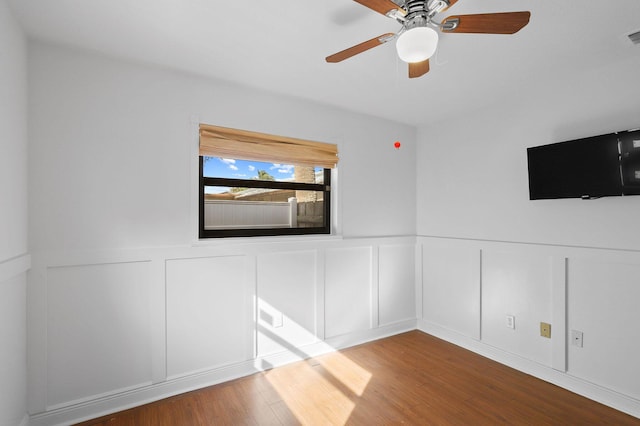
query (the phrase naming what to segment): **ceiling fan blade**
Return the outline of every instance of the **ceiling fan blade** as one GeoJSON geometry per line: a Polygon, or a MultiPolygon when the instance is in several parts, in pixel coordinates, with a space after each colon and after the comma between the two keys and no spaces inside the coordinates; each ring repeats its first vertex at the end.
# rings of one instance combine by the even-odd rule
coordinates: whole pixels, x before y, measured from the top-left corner
{"type": "Polygon", "coordinates": [[[421,76],[429,72],[429,59],[419,62],[409,63],[409,78],[416,78],[421,76]]]}
{"type": "Polygon", "coordinates": [[[399,6],[391,0],[354,0],[362,5],[371,9],[381,14],[386,16],[391,11],[396,10],[402,14],[402,15],[406,15],[406,11],[399,6]]]}
{"type": "Polygon", "coordinates": [[[326,57],[326,61],[330,63],[335,63],[340,62],[351,57],[385,43],[396,37],[394,33],[387,33],[380,36],[371,39],[362,43],[356,45],[334,54],[326,57]]]}
{"type": "Polygon", "coordinates": [[[485,14],[459,15],[447,17],[441,24],[441,29],[443,32],[464,33],[506,34],[514,34],[528,24],[530,17],[530,12],[526,11],[520,12],[493,13],[485,14]]]}

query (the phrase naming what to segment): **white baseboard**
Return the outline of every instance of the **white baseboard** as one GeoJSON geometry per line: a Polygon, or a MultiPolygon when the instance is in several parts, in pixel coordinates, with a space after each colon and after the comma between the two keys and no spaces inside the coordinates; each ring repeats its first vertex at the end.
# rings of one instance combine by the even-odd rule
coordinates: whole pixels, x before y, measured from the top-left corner
{"type": "Polygon", "coordinates": [[[256,358],[255,367],[260,371],[292,363],[306,358],[318,356],[335,351],[409,331],[416,329],[416,320],[413,319],[373,329],[356,332],[334,337],[330,337],[324,340],[299,348],[296,352],[288,351],[256,358]]]}
{"type": "Polygon", "coordinates": [[[88,420],[149,403],[186,392],[246,376],[257,372],[253,365],[253,361],[244,362],[198,374],[154,384],[125,392],[46,412],[31,415],[30,426],[68,425],[88,420]]]}
{"type": "Polygon", "coordinates": [[[494,347],[472,338],[460,334],[424,320],[418,320],[418,330],[434,336],[464,348],[495,361],[513,368],[558,386],[595,401],[611,407],[635,417],[640,418],[640,401],[568,374],[540,364],[530,360],[494,347]]]}
{"type": "Polygon", "coordinates": [[[640,418],[640,402],[634,399],[516,355],[504,351],[468,337],[423,320],[408,320],[399,323],[365,331],[334,337],[299,348],[296,352],[290,351],[266,356],[210,371],[174,379],[114,395],[75,405],[25,417],[20,426],[38,426],[67,425],[102,416],[169,397],[253,374],[260,371],[298,361],[304,358],[313,357],[409,331],[417,329],[479,354],[493,360],[581,395],[636,417],[640,418]]]}
{"type": "Polygon", "coordinates": [[[298,361],[302,359],[316,356],[408,331],[416,330],[416,321],[413,319],[378,328],[331,338],[299,348],[295,351],[288,351],[266,356],[236,364],[197,374],[173,379],[136,389],[82,403],[37,414],[31,416],[29,426],[67,425],[103,416],[183,393],[243,377],[264,370],[298,361]]]}

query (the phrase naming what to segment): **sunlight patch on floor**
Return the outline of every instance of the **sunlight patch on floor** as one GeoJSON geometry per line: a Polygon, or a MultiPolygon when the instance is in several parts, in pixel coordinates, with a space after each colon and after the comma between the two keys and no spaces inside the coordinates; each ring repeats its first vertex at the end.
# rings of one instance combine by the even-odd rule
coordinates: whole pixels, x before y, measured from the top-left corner
{"type": "Polygon", "coordinates": [[[303,424],[345,424],[348,420],[356,405],[357,399],[364,391],[372,375],[367,372],[339,353],[333,353],[322,357],[278,368],[267,372],[266,377],[270,384],[278,393],[293,415],[303,424]]]}
{"type": "Polygon", "coordinates": [[[323,366],[326,371],[330,373],[344,385],[354,394],[358,396],[362,396],[368,384],[372,377],[371,373],[341,353],[336,352],[329,355],[323,356],[315,360],[323,366]]]}
{"type": "MultiPolygon", "coordinates": [[[[372,374],[346,356],[327,345],[326,350],[332,352],[312,358],[310,354],[303,349],[309,343],[315,344],[319,342],[315,331],[303,326],[272,304],[260,298],[256,298],[257,308],[257,332],[258,354],[271,355],[288,352],[304,361],[281,366],[267,371],[264,376],[270,385],[278,394],[280,399],[274,404],[284,404],[292,415],[303,424],[324,424],[341,425],[347,422],[372,378],[372,374]]],[[[298,315],[301,319],[305,320],[305,315],[298,315]]]]}

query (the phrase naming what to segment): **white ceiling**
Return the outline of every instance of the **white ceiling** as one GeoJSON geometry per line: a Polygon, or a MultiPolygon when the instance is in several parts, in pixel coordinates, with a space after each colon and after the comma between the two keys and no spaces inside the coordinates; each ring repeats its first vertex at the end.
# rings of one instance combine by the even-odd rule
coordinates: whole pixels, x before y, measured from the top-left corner
{"type": "Polygon", "coordinates": [[[8,0],[30,38],[65,44],[235,82],[414,125],[437,121],[496,102],[510,102],[513,96],[523,96],[523,86],[532,90],[558,78],[567,79],[608,63],[640,55],[640,46],[633,46],[625,35],[640,29],[640,0],[553,0],[461,0],[437,19],[454,14],[483,13],[528,10],[532,13],[530,24],[515,35],[442,34],[437,54],[431,61],[431,72],[418,79],[407,79],[407,66],[397,59],[394,43],[388,43],[337,64],[327,64],[324,59],[328,55],[387,32],[397,32],[399,24],[351,0],[237,0],[225,2],[218,0],[8,0]]]}

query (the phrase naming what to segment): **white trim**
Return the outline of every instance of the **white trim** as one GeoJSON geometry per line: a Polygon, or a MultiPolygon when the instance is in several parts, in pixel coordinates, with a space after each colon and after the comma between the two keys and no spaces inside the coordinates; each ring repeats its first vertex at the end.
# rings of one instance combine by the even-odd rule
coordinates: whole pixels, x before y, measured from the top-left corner
{"type": "Polygon", "coordinates": [[[190,121],[190,133],[189,138],[190,142],[189,165],[190,174],[189,179],[191,185],[190,190],[190,232],[192,240],[192,244],[196,245],[199,241],[199,131],[200,117],[197,115],[192,115],[190,121]]]}
{"type": "Polygon", "coordinates": [[[567,286],[567,263],[568,259],[565,257],[552,257],[552,315],[551,320],[552,328],[551,332],[552,346],[552,367],[557,370],[563,372],[567,372],[567,286]]]}
{"type": "Polygon", "coordinates": [[[477,340],[481,340],[483,332],[483,250],[479,249],[476,254],[475,260],[477,261],[476,267],[478,272],[478,280],[477,284],[478,294],[477,292],[478,302],[477,327],[475,332],[475,336],[471,336],[477,340]]]}
{"type": "MultiPolygon", "coordinates": [[[[339,181],[339,166],[335,166],[331,171],[331,198],[330,196],[331,204],[331,235],[336,236],[342,236],[342,220],[343,216],[342,211],[342,193],[339,181]]],[[[341,143],[337,143],[339,152],[341,148],[341,143]]]]}
{"type": "Polygon", "coordinates": [[[115,395],[108,396],[95,400],[31,416],[30,426],[46,426],[71,424],[99,417],[183,393],[250,375],[263,370],[262,366],[277,367],[301,360],[299,353],[302,352],[309,357],[317,356],[415,329],[416,323],[414,319],[391,326],[349,334],[329,339],[324,342],[317,342],[297,348],[296,352],[287,351],[187,376],[131,390],[115,395]]]}
{"type": "Polygon", "coordinates": [[[546,253],[550,252],[563,254],[568,252],[575,253],[598,251],[599,255],[608,252],[616,252],[618,255],[626,253],[637,256],[640,252],[640,249],[608,247],[570,245],[542,243],[538,242],[498,240],[442,236],[418,234],[415,238],[419,241],[437,241],[444,244],[449,244],[464,243],[468,245],[474,244],[480,247],[486,247],[490,245],[494,247],[511,247],[515,245],[531,250],[542,250],[546,253]]]}
{"type": "Polygon", "coordinates": [[[71,400],[56,404],[48,405],[45,410],[48,412],[53,412],[64,409],[68,407],[83,405],[92,401],[102,400],[117,396],[126,394],[137,389],[144,388],[152,385],[152,381],[146,381],[134,384],[125,387],[113,389],[103,393],[86,396],[73,400],[71,400]]]}
{"type": "Polygon", "coordinates": [[[423,244],[415,243],[414,255],[415,269],[414,273],[415,277],[415,317],[418,319],[424,319],[424,311],[423,306],[424,302],[423,297],[423,288],[424,284],[423,279],[423,244]]]}
{"type": "Polygon", "coordinates": [[[379,253],[380,245],[374,245],[369,248],[370,264],[371,265],[369,287],[370,322],[370,328],[376,328],[380,326],[379,299],[379,291],[380,293],[379,284],[379,253]]]}
{"type": "Polygon", "coordinates": [[[326,281],[326,250],[321,249],[316,251],[316,270],[315,293],[315,336],[321,341],[325,340],[326,332],[326,310],[325,303],[326,281]]]}
{"type": "Polygon", "coordinates": [[[189,259],[205,257],[243,255],[256,253],[265,250],[269,252],[310,249],[314,250],[336,247],[344,247],[384,245],[416,244],[415,236],[407,235],[378,236],[374,237],[356,237],[346,238],[324,234],[301,236],[297,235],[285,236],[235,238],[214,238],[207,241],[202,241],[195,245],[167,246],[79,250],[36,251],[28,255],[30,259],[34,258],[34,265],[41,265],[46,268],[137,262],[148,262],[157,258],[168,259],[189,259]]]}
{"type": "Polygon", "coordinates": [[[159,383],[166,380],[167,374],[166,329],[166,269],[167,259],[158,256],[151,259],[150,264],[150,281],[151,291],[150,312],[151,318],[150,322],[151,332],[151,377],[153,383],[159,383]]]}
{"type": "Polygon", "coordinates": [[[47,287],[46,282],[47,266],[40,257],[34,255],[34,264],[29,275],[27,290],[28,307],[27,312],[27,377],[28,413],[35,413],[45,411],[47,404],[46,392],[47,388],[47,325],[46,321],[47,311],[47,287]]]}
{"type": "Polygon", "coordinates": [[[633,416],[640,418],[640,401],[624,395],[551,368],[514,354],[510,353],[463,335],[424,320],[419,320],[417,329],[422,331],[510,367],[578,394],[633,416]]]}
{"type": "Polygon", "coordinates": [[[10,259],[5,260],[0,262],[0,283],[8,280],[16,276],[27,272],[31,267],[31,254],[23,254],[10,259]]]}

